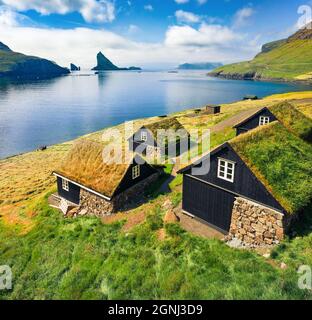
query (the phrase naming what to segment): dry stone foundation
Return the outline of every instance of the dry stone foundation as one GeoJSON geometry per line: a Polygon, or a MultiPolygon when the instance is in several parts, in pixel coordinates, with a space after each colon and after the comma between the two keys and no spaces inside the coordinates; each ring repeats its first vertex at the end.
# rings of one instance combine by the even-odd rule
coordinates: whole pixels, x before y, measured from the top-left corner
{"type": "Polygon", "coordinates": [[[159,177],[159,173],[155,173],[146,179],[142,181],[118,195],[110,201],[106,200],[83,189],[81,189],[80,194],[80,211],[84,210],[90,215],[94,215],[99,217],[104,216],[111,215],[116,212],[122,209],[130,203],[142,199],[144,196],[144,192],[148,186],[156,181],[159,177]]]}
{"type": "Polygon", "coordinates": [[[281,242],[285,235],[287,221],[286,216],[279,212],[239,197],[235,201],[232,213],[232,218],[230,230],[226,240],[231,241],[239,241],[242,245],[250,247],[269,246],[277,244],[281,242]]]}
{"type": "Polygon", "coordinates": [[[102,216],[107,215],[111,215],[114,211],[114,203],[104,199],[98,196],[83,189],[81,189],[80,194],[80,211],[85,210],[87,211],[89,215],[102,216]]]}

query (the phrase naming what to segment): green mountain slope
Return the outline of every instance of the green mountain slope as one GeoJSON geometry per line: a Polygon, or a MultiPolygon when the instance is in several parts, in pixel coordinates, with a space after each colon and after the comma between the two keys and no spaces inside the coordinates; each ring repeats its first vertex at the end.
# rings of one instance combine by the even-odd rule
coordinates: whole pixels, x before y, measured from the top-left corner
{"type": "Polygon", "coordinates": [[[215,69],[210,75],[233,79],[262,79],[266,80],[270,79],[283,80],[312,80],[312,29],[302,29],[286,40],[282,40],[264,45],[261,53],[257,55],[254,59],[250,61],[232,64],[215,69]]]}
{"type": "Polygon", "coordinates": [[[59,66],[55,63],[51,61],[37,57],[29,56],[19,53],[14,52],[7,46],[0,42],[0,77],[51,77],[63,75],[69,73],[69,70],[67,68],[63,68],[59,66]]]}

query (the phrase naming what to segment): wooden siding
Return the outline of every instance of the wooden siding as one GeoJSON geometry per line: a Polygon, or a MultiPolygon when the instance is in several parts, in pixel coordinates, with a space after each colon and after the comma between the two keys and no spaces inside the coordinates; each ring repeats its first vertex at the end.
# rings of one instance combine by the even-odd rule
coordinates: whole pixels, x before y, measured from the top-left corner
{"type": "Polygon", "coordinates": [[[237,133],[237,135],[239,135],[253,129],[258,127],[259,125],[259,121],[261,116],[269,117],[270,118],[270,122],[276,121],[278,119],[266,108],[259,113],[250,118],[249,120],[236,127],[237,133]]]}
{"type": "MultiPolygon", "coordinates": [[[[229,144],[225,144],[224,147],[218,150],[211,156],[210,163],[210,170],[207,174],[199,176],[194,176],[199,179],[207,182],[234,193],[248,198],[252,200],[284,212],[283,208],[275,198],[270,194],[262,183],[257,178],[231,147],[229,144]],[[234,183],[228,182],[217,177],[218,162],[218,158],[223,158],[235,162],[235,172],[234,183]]],[[[185,173],[191,174],[191,169],[185,173]]],[[[203,160],[206,162],[210,160],[203,160]]]]}
{"type": "MultiPolygon", "coordinates": [[[[137,165],[134,162],[129,168],[121,182],[114,195],[115,196],[121,193],[135,185],[144,180],[150,176],[158,172],[157,171],[157,170],[148,164],[146,163],[142,165],[140,165],[140,177],[136,178],[137,179],[132,179],[132,168],[137,165]]],[[[139,157],[136,157],[136,161],[138,161],[138,159],[143,159],[139,157]]]]}
{"type": "Polygon", "coordinates": [[[58,177],[57,178],[57,182],[58,194],[63,198],[75,204],[79,204],[80,200],[80,187],[76,185],[69,182],[69,190],[68,192],[62,188],[62,178],[58,177]]]}
{"type": "Polygon", "coordinates": [[[232,211],[236,197],[231,193],[225,191],[209,185],[186,175],[183,180],[183,201],[182,206],[183,210],[205,221],[223,231],[227,233],[230,229],[232,215],[232,211]]]}

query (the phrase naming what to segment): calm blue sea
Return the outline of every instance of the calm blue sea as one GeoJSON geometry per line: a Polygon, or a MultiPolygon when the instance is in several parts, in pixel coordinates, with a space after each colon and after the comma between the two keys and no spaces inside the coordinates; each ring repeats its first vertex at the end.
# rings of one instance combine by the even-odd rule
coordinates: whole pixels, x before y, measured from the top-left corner
{"type": "Polygon", "coordinates": [[[276,93],[309,90],[308,86],[296,84],[224,80],[207,77],[205,71],[183,71],[178,73],[158,72],[108,72],[98,75],[82,72],[68,76],[49,80],[25,82],[0,81],[0,158],[6,157],[35,149],[42,145],[49,145],[73,139],[79,136],[130,120],[138,118],[167,114],[177,111],[207,104],[214,104],[230,102],[242,99],[247,94],[257,95],[261,97],[276,93]]]}

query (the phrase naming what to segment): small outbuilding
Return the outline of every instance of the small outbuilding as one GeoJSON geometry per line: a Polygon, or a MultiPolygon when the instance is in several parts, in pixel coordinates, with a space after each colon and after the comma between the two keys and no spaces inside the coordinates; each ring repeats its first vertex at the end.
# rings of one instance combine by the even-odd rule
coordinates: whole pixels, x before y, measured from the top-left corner
{"type": "Polygon", "coordinates": [[[103,158],[103,144],[88,140],[83,140],[74,145],[74,146],[60,167],[52,173],[57,177],[57,195],[53,196],[54,202],[54,206],[58,207],[66,214],[70,207],[78,207],[78,212],[83,211],[93,215],[100,216],[109,215],[118,211],[131,202],[143,197],[144,191],[151,184],[158,179],[159,173],[158,169],[150,165],[143,160],[141,156],[134,154],[127,160],[122,159],[123,164],[115,163],[106,163],[103,158]],[[57,197],[60,201],[56,204],[57,197]]]}
{"type": "Polygon", "coordinates": [[[141,127],[133,136],[128,139],[129,147],[130,151],[147,156],[167,156],[170,158],[178,156],[181,153],[185,152],[189,149],[190,139],[190,135],[181,123],[175,117],[173,118],[168,117],[160,121],[149,124],[141,127]]]}
{"type": "Polygon", "coordinates": [[[205,114],[219,114],[221,111],[221,106],[217,105],[207,105],[205,108],[205,114]]]}
{"type": "Polygon", "coordinates": [[[258,96],[254,95],[247,95],[242,99],[245,100],[258,100],[259,99],[258,96]]]}
{"type": "Polygon", "coordinates": [[[312,146],[293,134],[276,121],[266,126],[255,129],[224,144],[196,163],[181,170],[184,176],[183,181],[183,212],[208,224],[227,235],[228,240],[237,239],[249,246],[263,246],[277,244],[282,240],[289,229],[291,223],[297,216],[310,202],[312,198],[312,146]],[[202,173],[194,169],[207,168],[202,173]]]}

